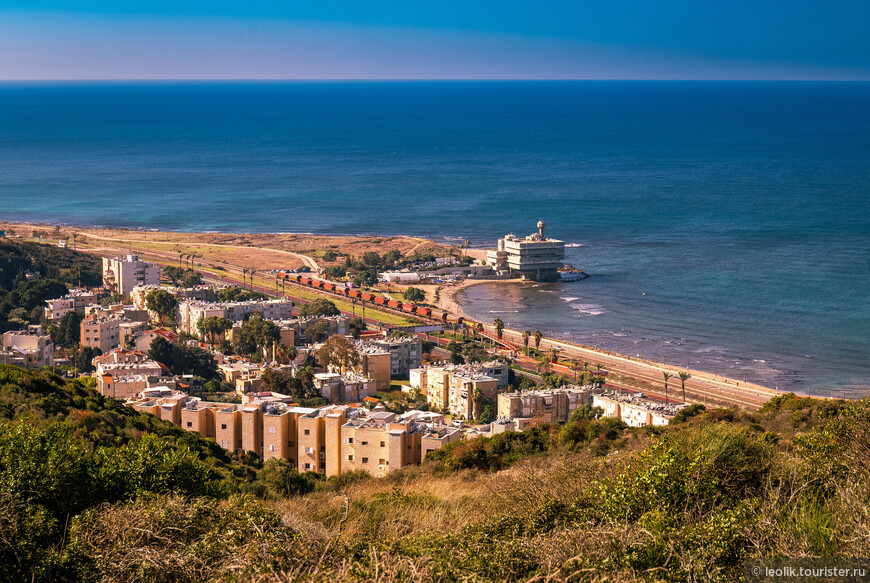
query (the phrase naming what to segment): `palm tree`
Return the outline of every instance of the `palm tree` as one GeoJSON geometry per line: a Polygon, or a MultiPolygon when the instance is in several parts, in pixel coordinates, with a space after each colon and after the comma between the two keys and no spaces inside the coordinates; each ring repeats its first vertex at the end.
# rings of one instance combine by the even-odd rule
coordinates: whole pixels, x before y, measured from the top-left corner
{"type": "Polygon", "coordinates": [[[535,344],[536,350],[538,350],[540,345],[541,339],[543,338],[543,334],[540,330],[536,330],[534,333],[535,344]]]}
{"type": "Polygon", "coordinates": [[[522,333],[522,335],[526,354],[528,357],[528,350],[529,342],[531,335],[531,333],[527,330],[522,333]]]}
{"type": "Polygon", "coordinates": [[[584,360],[583,365],[584,370],[588,370],[589,362],[584,360]]]}
{"type": "Polygon", "coordinates": [[[600,372],[603,367],[604,366],[600,363],[596,363],[596,366],[597,372],[600,376],[600,372]]]}
{"type": "Polygon", "coordinates": [[[558,349],[555,347],[551,347],[547,352],[547,357],[550,362],[555,363],[557,362],[558,358],[558,349]]]}
{"type": "Polygon", "coordinates": [[[673,376],[672,374],[667,372],[663,372],[664,383],[665,397],[665,404],[668,404],[668,380],[673,376]]]}
{"type": "Polygon", "coordinates": [[[477,420],[480,416],[480,405],[483,399],[483,395],[479,387],[475,386],[472,393],[472,417],[477,420]]]}
{"type": "Polygon", "coordinates": [[[465,240],[464,238],[465,254],[465,258],[467,258],[467,252],[470,242],[467,238],[465,240]]]}
{"type": "Polygon", "coordinates": [[[549,359],[547,355],[541,355],[537,357],[536,366],[536,372],[541,373],[549,369],[550,363],[549,359]]]}
{"type": "Polygon", "coordinates": [[[74,251],[77,250],[76,244],[76,240],[78,236],[77,232],[72,234],[73,242],[73,249],[74,251]]]}
{"type": "Polygon", "coordinates": [[[682,394],[683,402],[684,403],[686,402],[685,391],[685,381],[692,377],[688,372],[680,372],[678,375],[681,381],[682,394]]]}
{"type": "Polygon", "coordinates": [[[502,319],[500,318],[495,318],[494,323],[496,330],[498,338],[500,339],[502,338],[502,334],[504,327],[504,323],[502,319]]]}
{"type": "Polygon", "coordinates": [[[183,253],[179,253],[179,268],[181,268],[182,264],[182,259],[184,256],[184,254],[183,253]]]}

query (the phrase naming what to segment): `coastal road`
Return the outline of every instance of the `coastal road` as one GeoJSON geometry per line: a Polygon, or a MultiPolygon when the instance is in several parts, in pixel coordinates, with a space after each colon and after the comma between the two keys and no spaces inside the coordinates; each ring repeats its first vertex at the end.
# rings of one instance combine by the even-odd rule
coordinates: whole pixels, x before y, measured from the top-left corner
{"type": "MultiPolygon", "coordinates": [[[[643,360],[549,338],[542,338],[540,349],[543,353],[554,347],[559,351],[559,360],[579,362],[582,371],[582,362],[589,362],[591,367],[601,363],[603,370],[610,372],[611,380],[624,384],[627,388],[663,395],[665,382],[663,374],[667,372],[673,376],[668,381],[668,395],[683,397],[678,373],[687,372],[692,376],[686,380],[686,401],[727,406],[734,405],[755,411],[773,397],[782,394],[773,389],[752,383],[748,383],[698,370],[681,368],[647,360],[643,360]]],[[[522,336],[518,331],[503,329],[503,341],[520,353],[524,348],[522,336]]],[[[495,326],[483,325],[488,336],[495,338],[495,326]]],[[[571,373],[570,368],[565,367],[558,372],[571,373]]]]}

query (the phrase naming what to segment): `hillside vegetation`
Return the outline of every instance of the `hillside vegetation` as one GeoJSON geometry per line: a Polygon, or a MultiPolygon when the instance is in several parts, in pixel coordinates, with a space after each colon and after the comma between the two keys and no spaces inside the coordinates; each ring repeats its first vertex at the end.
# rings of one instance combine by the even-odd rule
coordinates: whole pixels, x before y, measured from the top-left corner
{"type": "Polygon", "coordinates": [[[68,287],[81,284],[88,286],[100,285],[102,281],[101,260],[91,255],[51,245],[0,239],[0,332],[21,329],[28,325],[42,323],[44,316],[45,300],[58,298],[68,293],[68,287]],[[40,277],[28,281],[25,276],[26,272],[38,273],[40,277]]]}
{"type": "Polygon", "coordinates": [[[744,559],[754,557],[870,557],[870,488],[870,407],[866,402],[818,401],[787,395],[773,400],[758,413],[696,407],[670,428],[632,429],[584,410],[564,426],[540,425],[526,432],[460,442],[438,452],[425,465],[406,468],[380,480],[356,473],[331,480],[300,474],[274,459],[262,465],[253,455],[230,457],[213,443],[97,395],[83,383],[0,366],[0,520],[0,581],[526,581],[741,581],[744,559]]]}

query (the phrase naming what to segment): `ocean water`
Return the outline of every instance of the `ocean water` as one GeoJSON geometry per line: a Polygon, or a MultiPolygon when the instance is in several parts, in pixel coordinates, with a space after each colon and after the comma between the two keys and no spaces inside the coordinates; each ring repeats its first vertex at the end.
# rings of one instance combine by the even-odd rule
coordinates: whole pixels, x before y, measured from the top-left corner
{"type": "Polygon", "coordinates": [[[468,237],[477,246],[491,245],[504,233],[529,234],[539,218],[548,222],[547,234],[569,242],[567,261],[592,274],[586,281],[556,285],[476,286],[465,292],[467,310],[481,319],[500,317],[516,328],[542,331],[625,352],[697,367],[800,392],[856,395],[870,386],[870,83],[489,82],[479,83],[98,84],[0,84],[0,218],[180,230],[411,234],[450,241],[468,237]]]}

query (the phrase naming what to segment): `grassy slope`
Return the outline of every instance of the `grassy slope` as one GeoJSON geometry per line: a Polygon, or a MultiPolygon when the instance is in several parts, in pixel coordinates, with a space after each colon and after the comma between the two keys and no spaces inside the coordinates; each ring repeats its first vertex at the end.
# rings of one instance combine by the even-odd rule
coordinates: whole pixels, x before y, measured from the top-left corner
{"type": "MultiPolygon", "coordinates": [[[[870,439],[870,408],[866,403],[820,402],[786,396],[756,414],[722,409],[706,412],[670,428],[627,430],[610,421],[582,420],[563,427],[541,426],[523,434],[458,443],[441,452],[436,461],[402,470],[381,481],[356,475],[305,496],[263,500],[242,496],[191,498],[165,493],[136,496],[91,509],[70,518],[63,541],[49,541],[41,565],[54,564],[52,574],[97,581],[306,580],[370,580],[389,581],[526,580],[539,575],[557,580],[616,581],[741,580],[743,559],[760,556],[813,557],[867,557],[870,550],[870,492],[867,486],[870,439]]],[[[54,399],[77,407],[63,416],[125,414],[80,387],[61,387],[57,380],[3,369],[1,400],[5,416],[32,413],[46,420],[57,414],[54,399]]],[[[0,525],[15,524],[15,492],[2,482],[4,493],[0,507],[0,525]]],[[[77,431],[101,432],[80,418],[77,431]]]]}

